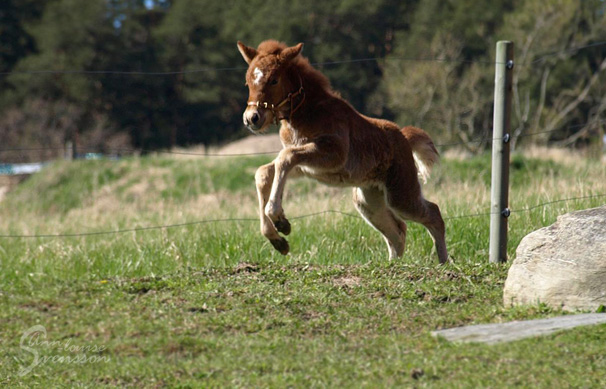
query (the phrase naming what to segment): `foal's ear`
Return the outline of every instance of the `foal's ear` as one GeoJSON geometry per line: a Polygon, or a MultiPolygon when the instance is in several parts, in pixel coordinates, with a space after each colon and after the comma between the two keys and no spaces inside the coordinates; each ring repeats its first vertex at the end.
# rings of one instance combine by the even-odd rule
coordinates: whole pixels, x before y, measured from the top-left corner
{"type": "Polygon", "coordinates": [[[237,44],[239,50],[245,61],[249,64],[251,63],[258,53],[256,49],[247,46],[242,43],[242,42],[238,41],[237,44]]]}
{"type": "Polygon", "coordinates": [[[301,53],[303,47],[303,43],[300,43],[295,46],[284,49],[280,54],[280,58],[285,61],[289,61],[293,59],[301,53]]]}

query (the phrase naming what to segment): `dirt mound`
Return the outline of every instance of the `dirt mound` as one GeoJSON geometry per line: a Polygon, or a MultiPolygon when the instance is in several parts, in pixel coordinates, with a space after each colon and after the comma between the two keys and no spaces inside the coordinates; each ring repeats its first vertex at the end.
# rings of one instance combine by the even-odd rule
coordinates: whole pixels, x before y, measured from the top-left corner
{"type": "Polygon", "coordinates": [[[261,153],[270,153],[274,152],[277,153],[282,147],[278,134],[269,134],[265,135],[252,135],[234,142],[228,144],[216,150],[218,154],[238,154],[261,153]]]}
{"type": "Polygon", "coordinates": [[[7,193],[20,183],[29,177],[29,174],[20,174],[16,175],[0,175],[0,201],[2,201],[7,193]]]}

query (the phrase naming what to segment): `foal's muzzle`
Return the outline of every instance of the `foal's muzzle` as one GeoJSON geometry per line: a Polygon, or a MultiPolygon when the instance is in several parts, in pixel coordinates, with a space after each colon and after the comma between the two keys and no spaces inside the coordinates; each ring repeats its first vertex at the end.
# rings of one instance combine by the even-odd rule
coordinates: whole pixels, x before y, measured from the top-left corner
{"type": "Polygon", "coordinates": [[[251,132],[255,133],[263,129],[266,122],[266,111],[255,106],[248,106],[243,115],[243,120],[244,124],[251,132]]]}

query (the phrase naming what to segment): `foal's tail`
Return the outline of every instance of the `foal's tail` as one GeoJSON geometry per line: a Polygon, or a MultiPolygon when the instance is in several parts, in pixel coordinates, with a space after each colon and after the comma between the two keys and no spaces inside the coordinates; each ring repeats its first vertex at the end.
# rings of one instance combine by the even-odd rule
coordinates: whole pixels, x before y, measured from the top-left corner
{"type": "Polygon", "coordinates": [[[402,134],[405,136],[412,149],[415,162],[417,166],[419,176],[425,184],[430,175],[430,171],[435,163],[439,162],[439,154],[430,136],[424,131],[416,127],[410,126],[406,126],[401,129],[402,134]]]}

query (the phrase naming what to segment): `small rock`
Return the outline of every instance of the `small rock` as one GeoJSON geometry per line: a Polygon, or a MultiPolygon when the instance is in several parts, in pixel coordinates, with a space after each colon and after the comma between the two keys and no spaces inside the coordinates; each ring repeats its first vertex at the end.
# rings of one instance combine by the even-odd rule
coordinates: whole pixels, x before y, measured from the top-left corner
{"type": "Polygon", "coordinates": [[[413,368],[411,372],[411,377],[416,380],[417,380],[423,376],[424,375],[424,371],[422,369],[418,368],[413,368]]]}
{"type": "Polygon", "coordinates": [[[257,272],[258,270],[258,266],[256,265],[245,262],[240,262],[234,269],[233,273],[252,272],[257,272]]]}

